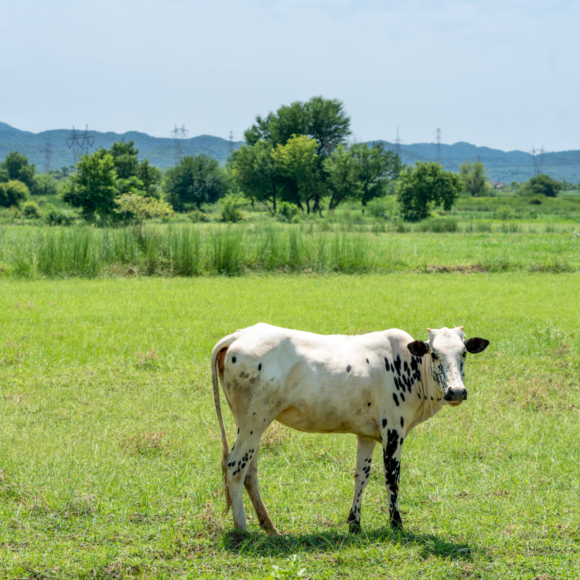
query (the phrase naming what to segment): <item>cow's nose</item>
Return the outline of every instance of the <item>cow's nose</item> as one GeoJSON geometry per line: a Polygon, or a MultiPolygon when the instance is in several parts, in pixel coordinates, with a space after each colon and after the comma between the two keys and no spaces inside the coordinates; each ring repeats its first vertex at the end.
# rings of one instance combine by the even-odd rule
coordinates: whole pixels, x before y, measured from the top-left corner
{"type": "Polygon", "coordinates": [[[465,387],[460,387],[462,388],[448,389],[443,398],[447,401],[462,401],[467,399],[467,391],[465,387]]]}

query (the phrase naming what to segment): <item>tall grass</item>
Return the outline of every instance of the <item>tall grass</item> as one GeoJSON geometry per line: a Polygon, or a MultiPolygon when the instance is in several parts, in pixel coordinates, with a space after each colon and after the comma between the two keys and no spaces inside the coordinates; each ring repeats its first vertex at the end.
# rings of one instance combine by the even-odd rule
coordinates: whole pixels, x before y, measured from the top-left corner
{"type": "Polygon", "coordinates": [[[505,222],[494,228],[490,222],[466,222],[464,231],[460,231],[456,220],[437,217],[418,226],[398,223],[395,232],[383,234],[377,230],[360,232],[322,231],[311,224],[298,225],[276,224],[240,225],[152,224],[139,228],[95,228],[87,226],[63,228],[5,227],[0,230],[0,274],[21,277],[92,277],[123,274],[174,276],[226,275],[234,276],[249,272],[290,272],[343,273],[390,272],[403,270],[428,271],[430,266],[452,266],[451,270],[477,268],[492,271],[518,270],[560,272],[580,270],[580,239],[548,224],[537,234],[527,234],[518,223],[505,222]]]}

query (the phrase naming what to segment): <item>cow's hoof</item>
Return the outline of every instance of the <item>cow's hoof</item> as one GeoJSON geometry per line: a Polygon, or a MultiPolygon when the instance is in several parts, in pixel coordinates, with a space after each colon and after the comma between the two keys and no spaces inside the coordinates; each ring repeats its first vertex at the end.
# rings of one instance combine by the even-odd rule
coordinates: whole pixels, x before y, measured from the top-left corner
{"type": "Polygon", "coordinates": [[[266,529],[265,530],[266,535],[270,537],[274,537],[279,536],[279,533],[276,527],[274,526],[271,527],[266,529]]]}
{"type": "Polygon", "coordinates": [[[354,534],[358,534],[362,532],[362,529],[359,521],[352,521],[347,523],[349,523],[349,532],[354,534]]]}

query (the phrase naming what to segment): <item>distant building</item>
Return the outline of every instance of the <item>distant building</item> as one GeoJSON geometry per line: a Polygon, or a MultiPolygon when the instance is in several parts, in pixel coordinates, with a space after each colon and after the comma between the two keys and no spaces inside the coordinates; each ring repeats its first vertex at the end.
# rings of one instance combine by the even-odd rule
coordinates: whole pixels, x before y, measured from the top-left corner
{"type": "Polygon", "coordinates": [[[509,186],[505,182],[499,181],[490,181],[489,183],[491,184],[494,189],[501,189],[509,186]]]}

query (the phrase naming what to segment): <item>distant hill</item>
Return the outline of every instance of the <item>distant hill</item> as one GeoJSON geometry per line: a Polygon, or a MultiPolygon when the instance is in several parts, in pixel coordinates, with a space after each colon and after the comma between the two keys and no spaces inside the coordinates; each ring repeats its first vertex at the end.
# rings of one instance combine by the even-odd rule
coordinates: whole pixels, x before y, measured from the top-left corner
{"type": "MultiPolygon", "coordinates": [[[[43,171],[44,165],[46,143],[50,140],[52,153],[51,158],[52,169],[73,164],[73,154],[66,141],[72,131],[63,129],[42,132],[36,134],[18,130],[0,121],[0,162],[11,151],[16,150],[25,155],[36,165],[38,171],[43,171]]],[[[151,163],[161,168],[169,167],[175,165],[175,141],[171,138],[159,138],[138,132],[129,132],[122,134],[111,132],[104,133],[90,130],[89,132],[94,138],[91,152],[100,147],[109,148],[113,143],[122,139],[126,141],[133,140],[139,152],[139,158],[148,158],[151,163]]],[[[215,158],[222,163],[226,162],[230,148],[230,142],[222,138],[204,135],[183,140],[183,149],[184,155],[194,155],[204,153],[215,158]]],[[[232,146],[235,149],[241,146],[242,142],[233,142],[232,146]]]]}
{"type": "MultiPolygon", "coordinates": [[[[513,181],[527,181],[534,173],[533,157],[528,152],[516,151],[506,152],[486,147],[480,147],[464,142],[459,142],[452,145],[441,144],[441,162],[446,169],[456,172],[463,161],[482,161],[486,167],[489,179],[509,183],[513,181]]],[[[28,156],[31,161],[36,164],[39,171],[43,171],[45,146],[50,137],[52,152],[52,168],[73,164],[73,155],[66,142],[72,131],[64,129],[34,133],[20,130],[0,121],[0,162],[12,149],[28,156]]],[[[166,168],[175,165],[175,145],[173,139],[153,137],[144,133],[136,132],[119,133],[90,131],[94,138],[93,150],[99,147],[109,148],[113,143],[122,140],[134,140],[142,158],[148,158],[151,163],[161,168],[166,168]]],[[[580,150],[559,152],[543,154],[542,171],[556,178],[576,182],[580,181],[580,150]]],[[[183,140],[183,149],[185,156],[204,153],[213,157],[222,163],[226,162],[231,146],[236,150],[243,142],[235,142],[231,145],[227,139],[206,135],[183,140]]],[[[411,165],[416,161],[434,161],[437,157],[437,145],[433,143],[401,144],[400,151],[403,162],[411,165]]],[[[394,149],[395,145],[387,141],[382,141],[387,149],[394,149]]]]}
{"type": "MultiPolygon", "coordinates": [[[[480,147],[464,142],[459,142],[452,145],[440,144],[440,151],[441,163],[448,170],[456,172],[464,161],[474,162],[479,160],[485,165],[489,179],[495,181],[502,181],[509,184],[513,180],[520,182],[527,181],[534,173],[534,159],[531,154],[517,150],[508,152],[486,147],[480,147]]],[[[544,153],[541,158],[536,159],[541,165],[541,172],[548,174],[557,179],[576,182],[580,181],[580,150],[544,153]]],[[[407,164],[413,164],[417,161],[437,161],[437,145],[433,143],[418,143],[400,146],[400,152],[403,162],[407,164]]],[[[395,149],[395,145],[386,141],[382,141],[387,149],[395,149]]]]}

